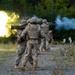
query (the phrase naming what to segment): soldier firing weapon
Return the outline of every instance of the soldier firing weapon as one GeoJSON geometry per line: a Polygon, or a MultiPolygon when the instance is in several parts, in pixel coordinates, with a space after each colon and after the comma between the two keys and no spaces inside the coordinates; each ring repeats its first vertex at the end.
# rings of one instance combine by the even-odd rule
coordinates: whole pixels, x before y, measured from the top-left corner
{"type": "Polygon", "coordinates": [[[27,24],[27,20],[22,20],[21,23],[21,25],[11,25],[11,29],[15,29],[22,30],[25,28],[28,23],[27,24]]]}
{"type": "MultiPolygon", "coordinates": [[[[20,25],[22,26],[16,25],[11,25],[11,29],[16,29],[23,30],[25,27],[25,25],[20,25]]],[[[41,22],[37,23],[35,24],[41,24],[39,23],[41,22]]],[[[26,25],[27,25],[27,24],[26,23],[26,25]]]]}
{"type": "Polygon", "coordinates": [[[11,29],[16,29],[23,30],[25,27],[26,26],[22,26],[16,25],[15,26],[13,25],[12,24],[11,29]]]}

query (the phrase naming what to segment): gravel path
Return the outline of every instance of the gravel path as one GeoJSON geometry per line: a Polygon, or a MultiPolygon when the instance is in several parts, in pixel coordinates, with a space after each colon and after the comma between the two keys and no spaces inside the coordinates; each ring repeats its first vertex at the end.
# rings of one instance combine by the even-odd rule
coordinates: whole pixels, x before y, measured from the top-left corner
{"type": "MultiPolygon", "coordinates": [[[[28,70],[27,71],[23,71],[20,69],[14,69],[14,64],[15,54],[16,56],[15,52],[12,57],[8,58],[4,63],[4,65],[3,63],[0,67],[0,75],[75,75],[75,65],[74,64],[70,67],[66,68],[68,67],[64,67],[63,69],[58,68],[56,64],[56,59],[52,59],[51,53],[52,51],[54,53],[58,52],[56,53],[60,53],[57,51],[60,49],[64,50],[62,49],[67,48],[69,47],[66,45],[55,45],[51,46],[51,52],[46,52],[40,52],[40,54],[38,58],[38,67],[36,71],[32,71],[32,70],[29,63],[27,64],[28,70]]],[[[21,67],[21,66],[22,65],[18,66],[21,67]]]]}

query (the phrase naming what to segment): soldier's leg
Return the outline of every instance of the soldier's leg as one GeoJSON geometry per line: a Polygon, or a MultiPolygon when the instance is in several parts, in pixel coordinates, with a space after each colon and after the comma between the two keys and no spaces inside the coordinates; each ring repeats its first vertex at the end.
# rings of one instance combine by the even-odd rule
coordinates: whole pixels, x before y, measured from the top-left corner
{"type": "Polygon", "coordinates": [[[54,43],[54,39],[52,37],[51,42],[52,45],[54,43]]]}
{"type": "Polygon", "coordinates": [[[49,41],[47,39],[46,41],[46,51],[49,51],[50,49],[49,41]]]}
{"type": "Polygon", "coordinates": [[[32,58],[33,56],[33,64],[32,69],[35,70],[36,70],[37,66],[38,60],[37,54],[33,54],[32,58]]]}
{"type": "Polygon", "coordinates": [[[44,39],[41,39],[40,51],[43,51],[44,45],[44,39]]]}
{"type": "Polygon", "coordinates": [[[31,54],[29,57],[29,61],[32,66],[33,64],[33,59],[31,54]]]}
{"type": "Polygon", "coordinates": [[[38,59],[38,53],[37,55],[38,50],[38,46],[37,41],[35,45],[34,43],[33,54],[32,52],[33,62],[33,69],[34,71],[37,67],[38,59]]]}
{"type": "Polygon", "coordinates": [[[46,38],[44,38],[43,43],[44,41],[43,47],[43,51],[46,51],[46,38]]]}
{"type": "Polygon", "coordinates": [[[21,60],[23,54],[24,54],[26,46],[24,45],[26,44],[21,45],[23,44],[19,44],[16,51],[17,56],[16,54],[15,65],[15,69],[17,65],[18,66],[21,60]]]}
{"type": "Polygon", "coordinates": [[[31,50],[32,46],[28,41],[26,49],[24,56],[24,58],[22,62],[22,67],[25,67],[27,62],[28,60],[29,62],[29,57],[31,50]]]}

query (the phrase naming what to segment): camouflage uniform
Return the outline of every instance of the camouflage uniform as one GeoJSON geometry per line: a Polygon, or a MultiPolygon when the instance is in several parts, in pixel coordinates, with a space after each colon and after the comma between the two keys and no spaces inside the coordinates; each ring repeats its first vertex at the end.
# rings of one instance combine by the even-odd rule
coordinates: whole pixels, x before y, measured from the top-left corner
{"type": "Polygon", "coordinates": [[[40,30],[37,24],[35,23],[37,22],[36,18],[31,18],[30,22],[30,26],[29,24],[24,31],[22,33],[21,37],[23,37],[23,39],[26,35],[26,33],[28,33],[29,39],[27,42],[27,45],[25,53],[23,62],[22,63],[22,67],[25,67],[27,62],[27,61],[32,60],[30,61],[34,63],[30,65],[34,66],[32,67],[35,68],[37,67],[37,63],[38,51],[38,39],[40,34],[41,36],[40,31],[40,30]],[[31,56],[32,58],[33,59],[30,58],[31,56]]]}
{"type": "MultiPolygon", "coordinates": [[[[17,68],[19,64],[23,54],[24,54],[26,46],[26,42],[27,41],[23,40],[25,42],[18,43],[17,50],[16,48],[16,52],[17,56],[16,54],[15,64],[15,68],[17,68]]],[[[17,35],[17,43],[19,41],[20,37],[21,34],[23,30],[18,30],[17,35]]],[[[22,20],[21,23],[22,26],[23,24],[26,28],[27,22],[26,20],[22,20]]]]}
{"type": "Polygon", "coordinates": [[[41,32],[45,37],[45,38],[41,40],[40,51],[46,51],[50,50],[49,42],[49,38],[48,34],[49,30],[49,25],[47,24],[47,20],[45,19],[44,18],[43,23],[41,26],[41,32]]]}

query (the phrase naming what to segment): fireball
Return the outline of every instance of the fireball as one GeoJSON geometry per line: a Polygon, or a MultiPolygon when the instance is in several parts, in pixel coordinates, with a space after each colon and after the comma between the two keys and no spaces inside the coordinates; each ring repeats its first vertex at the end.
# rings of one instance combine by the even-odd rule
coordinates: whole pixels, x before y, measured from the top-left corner
{"type": "Polygon", "coordinates": [[[7,30],[6,25],[8,20],[8,16],[5,12],[1,11],[0,12],[0,36],[2,37],[6,36],[7,32],[7,30]]]}

